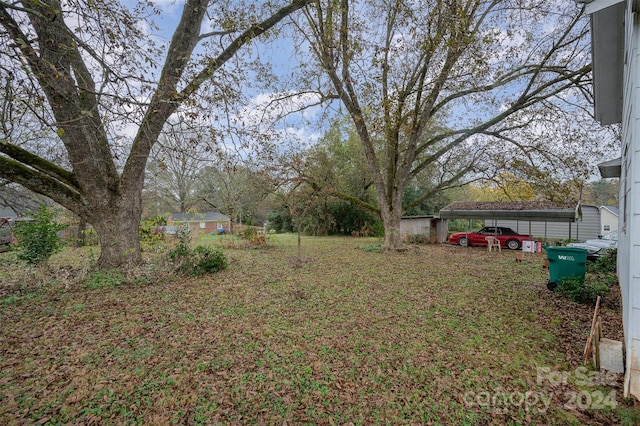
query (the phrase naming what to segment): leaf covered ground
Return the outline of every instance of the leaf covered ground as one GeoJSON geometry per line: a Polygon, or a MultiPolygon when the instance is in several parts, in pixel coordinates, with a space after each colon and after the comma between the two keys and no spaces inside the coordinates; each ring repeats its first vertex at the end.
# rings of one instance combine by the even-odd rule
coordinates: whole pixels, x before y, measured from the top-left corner
{"type": "MultiPolygon", "coordinates": [[[[377,240],[346,238],[303,238],[303,262],[296,258],[295,237],[276,236],[267,247],[252,249],[223,245],[230,267],[223,272],[200,278],[181,278],[153,266],[131,277],[117,272],[87,273],[91,253],[67,250],[68,260],[54,259],[44,268],[25,270],[12,253],[0,253],[0,424],[411,424],[594,424],[635,424],[640,417],[632,402],[622,397],[620,376],[598,374],[583,368],[582,357],[594,307],[575,304],[547,290],[542,255],[529,254],[524,262],[515,262],[515,252],[488,253],[483,249],[433,245],[415,246],[402,253],[376,253],[361,248],[377,240]]],[[[622,340],[619,306],[615,292],[606,302],[602,313],[605,337],[622,340]]]]}

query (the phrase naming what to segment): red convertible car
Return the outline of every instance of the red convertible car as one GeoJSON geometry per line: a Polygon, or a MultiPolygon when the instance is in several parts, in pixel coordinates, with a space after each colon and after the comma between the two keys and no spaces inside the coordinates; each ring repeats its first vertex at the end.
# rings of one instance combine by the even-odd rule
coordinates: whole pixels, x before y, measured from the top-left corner
{"type": "Polygon", "coordinates": [[[464,246],[486,246],[487,242],[485,238],[489,236],[495,236],[499,240],[501,247],[505,247],[514,250],[521,248],[523,241],[531,240],[531,236],[518,234],[510,228],[503,227],[487,226],[489,227],[484,227],[478,231],[465,233],[465,232],[452,234],[449,239],[449,243],[464,246]]]}

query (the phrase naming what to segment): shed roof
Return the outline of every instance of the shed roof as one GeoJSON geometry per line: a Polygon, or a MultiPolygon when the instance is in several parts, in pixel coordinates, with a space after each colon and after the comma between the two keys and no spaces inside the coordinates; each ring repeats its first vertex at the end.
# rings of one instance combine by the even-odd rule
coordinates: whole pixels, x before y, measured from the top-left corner
{"type": "Polygon", "coordinates": [[[456,202],[449,205],[440,210],[440,217],[447,219],[504,219],[534,221],[575,222],[581,219],[582,215],[581,204],[568,204],[560,205],[550,202],[524,201],[522,202],[456,202]]]}
{"type": "Polygon", "coordinates": [[[204,212],[200,213],[196,212],[191,212],[183,213],[177,212],[171,213],[171,216],[174,221],[202,222],[207,221],[226,221],[230,220],[228,216],[216,211],[209,212],[204,212]]]}

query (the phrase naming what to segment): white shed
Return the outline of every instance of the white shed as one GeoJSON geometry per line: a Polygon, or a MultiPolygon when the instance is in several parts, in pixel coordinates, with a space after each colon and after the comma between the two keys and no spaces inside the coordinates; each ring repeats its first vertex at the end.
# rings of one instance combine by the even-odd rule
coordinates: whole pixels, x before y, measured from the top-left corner
{"type": "Polygon", "coordinates": [[[618,229],[619,233],[617,266],[622,296],[622,310],[626,356],[624,392],[625,397],[631,396],[640,399],[640,261],[640,206],[640,18],[640,3],[636,0],[579,0],[586,4],[586,12],[591,15],[593,68],[596,119],[602,124],[622,123],[622,158],[600,164],[602,178],[620,177],[618,229]]]}
{"type": "Polygon", "coordinates": [[[403,238],[410,238],[413,236],[421,236],[428,237],[432,243],[439,243],[446,242],[448,238],[448,222],[432,215],[425,216],[406,216],[401,218],[400,227],[400,233],[403,238]]]}

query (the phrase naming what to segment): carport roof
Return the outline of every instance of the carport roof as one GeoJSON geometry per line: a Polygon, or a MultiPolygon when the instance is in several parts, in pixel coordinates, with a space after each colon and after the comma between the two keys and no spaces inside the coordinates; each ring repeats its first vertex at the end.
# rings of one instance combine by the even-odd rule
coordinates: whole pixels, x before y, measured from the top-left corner
{"type": "Polygon", "coordinates": [[[580,204],[574,205],[567,204],[561,205],[549,202],[526,201],[524,202],[456,202],[449,205],[440,210],[440,217],[444,219],[502,219],[532,221],[571,222],[575,222],[581,220],[582,212],[580,204]]]}

